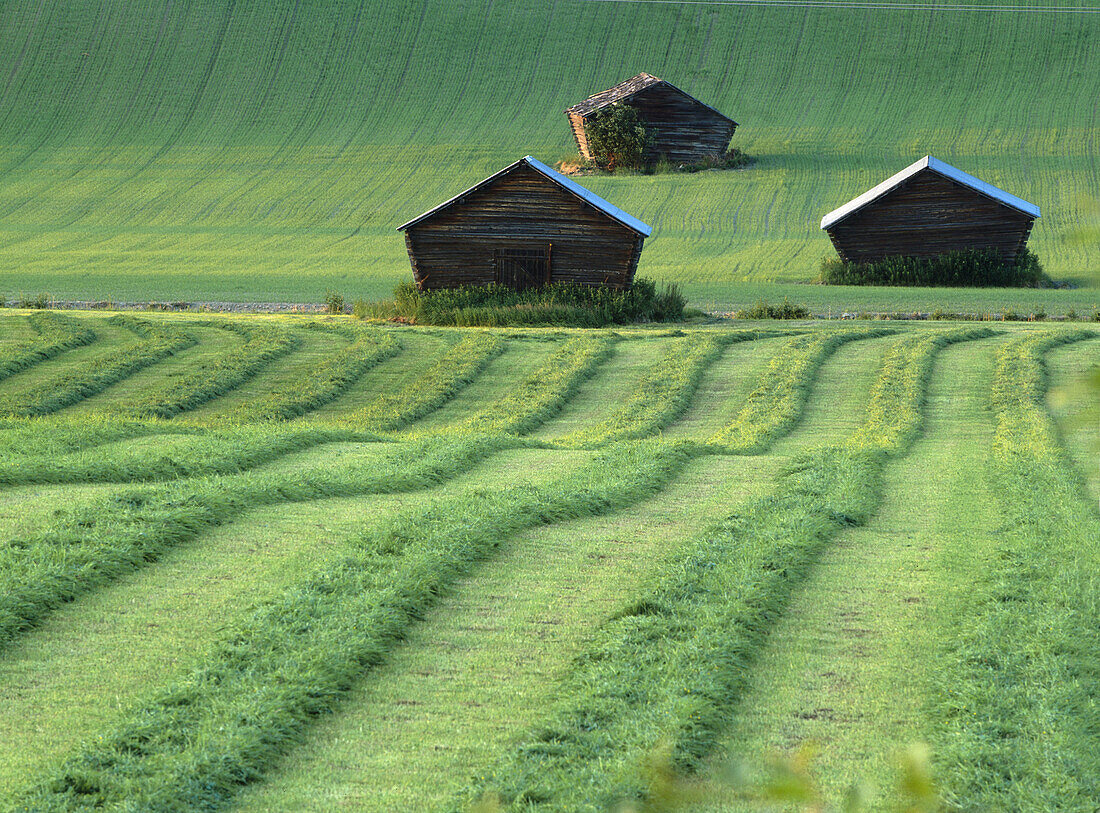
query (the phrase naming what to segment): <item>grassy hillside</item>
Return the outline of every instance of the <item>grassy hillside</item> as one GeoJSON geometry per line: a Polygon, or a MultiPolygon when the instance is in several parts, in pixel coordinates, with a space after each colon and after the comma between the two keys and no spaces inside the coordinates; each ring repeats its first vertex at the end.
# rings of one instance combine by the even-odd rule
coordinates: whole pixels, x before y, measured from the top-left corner
{"type": "MultiPolygon", "coordinates": [[[[642,69],[668,79],[741,122],[733,143],[757,158],[751,169],[733,172],[588,180],[592,188],[656,227],[642,256],[640,273],[682,283],[697,302],[729,303],[784,290],[735,284],[809,280],[831,245],[817,226],[821,215],[928,152],[1042,206],[1031,243],[1054,277],[1100,286],[1096,241],[1100,218],[1100,61],[1100,14],[989,11],[852,9],[517,0],[512,2],[429,0],[275,0],[264,4],[13,0],[0,6],[0,294],[41,291],[72,297],[317,300],[327,286],[353,297],[379,295],[409,273],[403,243],[393,227],[527,152],[550,162],[574,150],[563,108],[642,69]]],[[[1095,291],[1073,295],[1086,305],[1096,299],[1095,291]]],[[[1057,307],[1066,294],[1043,295],[1057,307]]]]}

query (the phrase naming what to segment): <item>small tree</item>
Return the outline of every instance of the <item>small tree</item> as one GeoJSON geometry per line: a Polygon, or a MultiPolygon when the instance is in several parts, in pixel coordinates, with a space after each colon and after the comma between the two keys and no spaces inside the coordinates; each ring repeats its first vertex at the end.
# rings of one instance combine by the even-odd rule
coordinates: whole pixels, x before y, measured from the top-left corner
{"type": "Polygon", "coordinates": [[[609,171],[622,167],[637,168],[642,166],[642,159],[647,140],[647,132],[640,122],[636,111],[633,107],[622,104],[615,104],[600,110],[586,126],[585,130],[590,151],[599,166],[609,171]]]}

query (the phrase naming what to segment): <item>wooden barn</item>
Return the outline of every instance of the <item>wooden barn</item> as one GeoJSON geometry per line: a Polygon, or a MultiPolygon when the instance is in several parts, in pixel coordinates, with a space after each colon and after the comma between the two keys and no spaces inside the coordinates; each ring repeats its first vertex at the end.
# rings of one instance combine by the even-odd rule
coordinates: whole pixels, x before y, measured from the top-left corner
{"type": "Polygon", "coordinates": [[[622,288],[631,286],[645,238],[652,232],[649,226],[528,155],[438,206],[398,227],[403,232],[416,284],[421,290],[498,283],[518,288],[538,287],[553,281],[622,288]]]}
{"type": "Polygon", "coordinates": [[[868,262],[888,256],[928,257],[965,249],[995,249],[1007,263],[1012,261],[1025,246],[1034,221],[1041,215],[1038,207],[930,156],[926,156],[848,203],[824,216],[820,225],[828,234],[841,259],[847,262],[868,262]]]}
{"type": "Polygon", "coordinates": [[[633,107],[650,138],[643,158],[648,162],[664,159],[680,163],[697,163],[709,157],[718,158],[725,154],[737,123],[668,82],[646,73],[642,73],[609,89],[591,96],[566,110],[579,150],[585,158],[592,160],[586,133],[587,123],[601,110],[609,105],[621,103],[633,107]]]}

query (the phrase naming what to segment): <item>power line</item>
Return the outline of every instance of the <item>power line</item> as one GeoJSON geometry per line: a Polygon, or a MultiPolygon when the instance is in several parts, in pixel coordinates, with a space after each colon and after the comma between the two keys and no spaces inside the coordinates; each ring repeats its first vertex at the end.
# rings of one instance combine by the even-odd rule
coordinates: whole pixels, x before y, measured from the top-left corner
{"type": "Polygon", "coordinates": [[[692,5],[766,7],[859,10],[937,11],[1077,14],[1100,14],[1100,8],[1079,6],[1042,6],[963,4],[943,4],[931,2],[892,2],[886,0],[595,0],[580,0],[592,3],[614,3],[644,5],[692,5]]]}

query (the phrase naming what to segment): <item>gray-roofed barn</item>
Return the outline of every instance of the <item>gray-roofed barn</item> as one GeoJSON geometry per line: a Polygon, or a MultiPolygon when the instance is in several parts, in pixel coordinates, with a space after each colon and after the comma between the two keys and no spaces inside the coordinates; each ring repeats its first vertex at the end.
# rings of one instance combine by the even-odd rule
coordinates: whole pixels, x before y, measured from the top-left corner
{"type": "Polygon", "coordinates": [[[1007,263],[1013,261],[1026,244],[1034,221],[1041,215],[1038,207],[931,156],[925,156],[900,172],[823,217],[820,228],[826,230],[841,259],[848,262],[868,262],[890,256],[930,257],[961,250],[996,250],[1007,263]]]}
{"type": "Polygon", "coordinates": [[[649,226],[528,155],[454,197],[402,225],[415,281],[420,290],[497,283],[517,288],[537,287],[550,282],[568,282],[624,288],[632,283],[644,240],[652,232],[649,226]]]}
{"type": "Polygon", "coordinates": [[[668,82],[646,73],[641,73],[609,89],[593,95],[565,110],[580,152],[588,160],[594,159],[589,149],[586,126],[598,112],[611,104],[625,104],[634,108],[649,137],[644,157],[647,162],[663,159],[681,163],[697,163],[707,158],[718,158],[725,154],[738,123],[668,82]]]}

